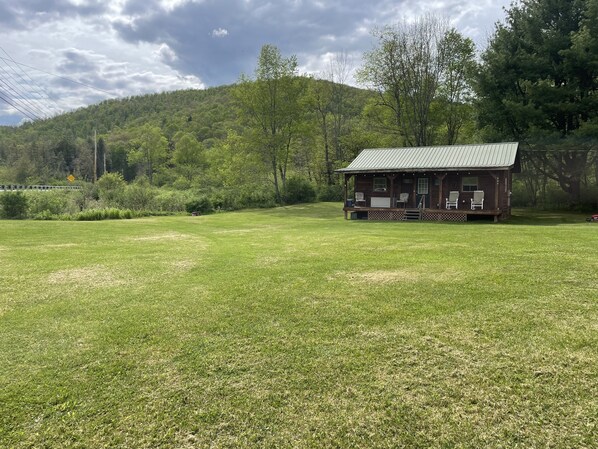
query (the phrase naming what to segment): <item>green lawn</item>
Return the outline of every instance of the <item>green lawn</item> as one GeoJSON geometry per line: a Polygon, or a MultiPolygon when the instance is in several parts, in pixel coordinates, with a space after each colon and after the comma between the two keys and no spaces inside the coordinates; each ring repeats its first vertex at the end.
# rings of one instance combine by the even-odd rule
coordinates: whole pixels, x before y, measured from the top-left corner
{"type": "Polygon", "coordinates": [[[520,214],[508,223],[457,224],[344,221],[340,204],[313,205],[195,217],[168,217],[96,222],[0,221],[0,447],[158,448],[289,447],[337,448],[368,447],[567,448],[598,447],[598,224],[586,223],[582,215],[520,214]]]}

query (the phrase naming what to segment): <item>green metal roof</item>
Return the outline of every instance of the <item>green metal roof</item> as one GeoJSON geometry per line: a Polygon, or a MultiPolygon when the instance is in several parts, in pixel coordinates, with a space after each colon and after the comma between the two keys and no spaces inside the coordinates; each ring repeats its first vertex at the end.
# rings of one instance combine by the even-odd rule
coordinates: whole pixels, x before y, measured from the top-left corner
{"type": "Polygon", "coordinates": [[[336,171],[343,173],[355,173],[393,171],[422,171],[439,170],[452,171],[468,169],[497,169],[515,167],[518,148],[518,142],[504,143],[480,144],[423,147],[364,149],[348,167],[336,171]]]}

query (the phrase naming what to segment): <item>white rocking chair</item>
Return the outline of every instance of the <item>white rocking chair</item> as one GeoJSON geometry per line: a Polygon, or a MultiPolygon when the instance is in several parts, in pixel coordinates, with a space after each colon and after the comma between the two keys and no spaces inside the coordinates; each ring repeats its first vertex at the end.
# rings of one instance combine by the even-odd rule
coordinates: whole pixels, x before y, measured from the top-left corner
{"type": "Polygon", "coordinates": [[[484,191],[478,190],[473,192],[473,197],[471,200],[471,210],[476,210],[474,209],[478,208],[483,211],[484,195],[484,191]]]}
{"type": "Polygon", "coordinates": [[[445,205],[446,209],[450,209],[452,205],[455,209],[458,209],[459,191],[451,191],[449,192],[449,196],[450,197],[446,198],[446,203],[445,205]]]}
{"type": "Polygon", "coordinates": [[[400,193],[399,197],[397,201],[397,208],[400,203],[404,204],[403,205],[403,208],[405,208],[409,198],[409,193],[400,193]]]}

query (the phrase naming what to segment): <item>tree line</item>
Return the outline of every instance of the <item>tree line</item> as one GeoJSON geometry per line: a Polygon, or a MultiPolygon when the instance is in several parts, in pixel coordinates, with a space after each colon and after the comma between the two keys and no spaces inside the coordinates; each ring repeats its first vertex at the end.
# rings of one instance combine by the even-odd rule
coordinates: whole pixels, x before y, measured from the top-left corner
{"type": "Polygon", "coordinates": [[[11,128],[0,128],[0,177],[4,182],[35,183],[61,181],[69,174],[87,182],[108,172],[119,173],[126,182],[142,181],[150,185],[175,190],[194,190],[203,195],[250,195],[258,191],[272,196],[274,203],[284,204],[300,190],[313,190],[323,199],[333,199],[341,193],[334,170],[348,164],[362,148],[412,146],[515,140],[521,143],[523,170],[515,185],[520,203],[535,206],[596,204],[598,196],[598,62],[598,0],[554,1],[526,0],[507,9],[505,22],[498,24],[487,48],[478,56],[474,43],[439,18],[428,15],[414,21],[396,23],[372,31],[374,46],[356,63],[343,54],[335,55],[326,71],[315,78],[300,75],[296,56],[284,56],[275,45],[263,45],[252,74],[242,75],[235,85],[196,91],[183,91],[112,100],[51,119],[11,128]],[[347,87],[352,72],[362,88],[347,87]],[[92,136],[95,128],[99,137],[94,143],[92,136]]]}

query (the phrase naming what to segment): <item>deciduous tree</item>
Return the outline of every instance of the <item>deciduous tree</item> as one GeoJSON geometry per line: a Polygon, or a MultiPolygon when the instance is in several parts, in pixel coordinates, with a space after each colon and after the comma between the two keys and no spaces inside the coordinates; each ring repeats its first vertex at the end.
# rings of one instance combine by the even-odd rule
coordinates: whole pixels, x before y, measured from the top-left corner
{"type": "Polygon", "coordinates": [[[168,140],[163,136],[159,127],[148,125],[139,128],[139,133],[132,143],[132,147],[128,154],[128,159],[129,163],[140,163],[144,165],[146,173],[149,179],[151,185],[153,182],[153,175],[156,168],[166,161],[168,154],[168,140]]]}
{"type": "Polygon", "coordinates": [[[250,139],[252,148],[258,151],[270,168],[276,196],[278,202],[282,202],[282,193],[286,179],[293,139],[296,135],[297,128],[302,117],[302,111],[299,105],[299,100],[304,90],[305,81],[297,76],[297,61],[295,55],[284,59],[277,47],[270,45],[264,45],[259,56],[254,78],[242,77],[235,92],[242,114],[248,126],[248,131],[247,135],[250,139]]]}
{"type": "Polygon", "coordinates": [[[445,70],[447,58],[445,36],[449,29],[445,22],[433,16],[429,15],[410,23],[405,22],[375,30],[373,34],[378,41],[377,47],[364,55],[364,64],[358,73],[358,80],[379,92],[379,105],[392,112],[392,126],[400,135],[406,144],[419,146],[432,144],[434,140],[431,107],[435,98],[445,70]]]}

